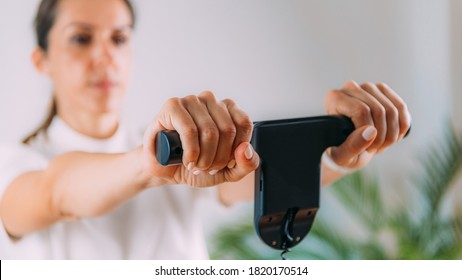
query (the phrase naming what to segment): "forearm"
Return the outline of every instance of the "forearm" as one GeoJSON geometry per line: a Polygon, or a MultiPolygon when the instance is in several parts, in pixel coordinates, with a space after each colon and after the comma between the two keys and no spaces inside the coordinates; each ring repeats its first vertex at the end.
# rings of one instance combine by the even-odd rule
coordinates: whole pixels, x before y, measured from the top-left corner
{"type": "Polygon", "coordinates": [[[229,182],[221,184],[217,186],[218,190],[218,198],[221,203],[225,206],[231,206],[237,203],[241,202],[252,201],[254,197],[254,184],[255,172],[252,172],[241,180],[237,182],[229,182]]]}
{"type": "Polygon", "coordinates": [[[142,160],[141,147],[131,152],[122,154],[100,154],[80,153],[78,152],[66,154],[55,159],[51,164],[45,175],[44,183],[52,187],[51,196],[51,205],[60,215],[74,217],[87,217],[103,215],[134,196],[149,186],[156,186],[166,183],[163,180],[149,177],[144,170],[142,160]]]}
{"type": "Polygon", "coordinates": [[[331,184],[338,180],[342,177],[345,176],[345,173],[342,173],[338,171],[333,170],[328,167],[323,163],[321,165],[321,186],[326,186],[331,184]]]}
{"type": "Polygon", "coordinates": [[[7,189],[0,204],[0,213],[5,227],[10,234],[17,237],[46,227],[60,220],[100,216],[110,211],[148,187],[165,184],[164,180],[149,177],[145,174],[140,154],[141,147],[131,152],[123,154],[96,154],[76,152],[64,154],[53,159],[46,170],[27,173],[16,179],[7,189]]]}

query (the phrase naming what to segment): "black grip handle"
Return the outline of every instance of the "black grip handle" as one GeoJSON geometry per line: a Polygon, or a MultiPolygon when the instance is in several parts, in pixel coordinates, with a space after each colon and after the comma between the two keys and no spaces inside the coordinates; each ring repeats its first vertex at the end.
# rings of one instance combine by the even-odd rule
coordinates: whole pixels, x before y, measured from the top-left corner
{"type": "Polygon", "coordinates": [[[157,135],[155,144],[156,152],[156,157],[159,163],[164,166],[171,165],[177,165],[182,163],[182,159],[183,151],[181,141],[178,132],[173,130],[166,131],[160,131],[157,135]]]}
{"type": "MultiPolygon", "coordinates": [[[[161,165],[166,166],[178,165],[182,163],[182,159],[183,153],[182,145],[180,137],[177,131],[171,130],[166,130],[164,131],[160,131],[157,135],[155,144],[156,150],[156,157],[158,161],[161,165]]],[[[338,119],[343,122],[343,129],[341,132],[344,138],[340,141],[343,142],[346,138],[354,129],[354,125],[350,119],[346,117],[342,116],[334,116],[338,119]]],[[[274,120],[272,121],[262,121],[254,123],[255,127],[259,125],[259,124],[275,122],[279,122],[282,120],[274,120]]],[[[299,119],[288,119],[282,121],[292,122],[306,118],[301,118],[299,119]]],[[[328,118],[332,116],[321,117],[312,117],[308,119],[315,119],[328,118]]],[[[340,143],[335,143],[336,145],[340,143]]]]}
{"type": "MultiPolygon", "coordinates": [[[[156,139],[155,145],[156,151],[156,157],[159,163],[164,166],[178,165],[182,163],[183,150],[180,138],[178,132],[173,130],[167,130],[165,131],[161,131],[157,134],[156,139]]],[[[404,137],[408,136],[412,128],[410,127],[404,137]]],[[[349,118],[343,117],[349,121],[352,125],[353,130],[354,126],[349,118]]],[[[352,131],[346,131],[348,134],[352,132],[352,131]]]]}

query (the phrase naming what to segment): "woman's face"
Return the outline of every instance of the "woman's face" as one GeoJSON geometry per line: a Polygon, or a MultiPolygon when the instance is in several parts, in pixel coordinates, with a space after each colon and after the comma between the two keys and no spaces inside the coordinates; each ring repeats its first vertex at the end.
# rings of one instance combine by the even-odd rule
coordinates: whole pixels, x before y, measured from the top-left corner
{"type": "Polygon", "coordinates": [[[57,16],[48,37],[48,48],[44,60],[46,71],[52,80],[58,104],[59,112],[63,110],[69,112],[97,114],[118,113],[122,103],[130,75],[132,56],[131,40],[132,32],[132,20],[130,12],[126,4],[120,0],[61,0],[58,7],[57,16]]]}

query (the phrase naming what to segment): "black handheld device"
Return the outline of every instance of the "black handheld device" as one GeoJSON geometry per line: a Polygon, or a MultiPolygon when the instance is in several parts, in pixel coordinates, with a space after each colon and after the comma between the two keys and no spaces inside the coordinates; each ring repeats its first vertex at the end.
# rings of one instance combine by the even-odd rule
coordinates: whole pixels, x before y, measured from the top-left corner
{"type": "MultiPolygon", "coordinates": [[[[342,144],[355,128],[351,120],[347,117],[330,115],[324,116],[255,122],[251,143],[261,159],[260,167],[256,170],[255,183],[255,196],[254,223],[256,231],[261,240],[269,246],[275,249],[287,250],[301,242],[310,230],[320,204],[321,156],[326,148],[342,144]]],[[[156,139],[156,155],[159,162],[163,165],[182,164],[182,151],[180,138],[176,131],[160,131],[156,139]]],[[[409,135],[410,127],[405,136],[409,135]]]]}
{"type": "Polygon", "coordinates": [[[264,243],[275,249],[286,250],[300,243],[310,230],[320,204],[321,157],[326,148],[342,144],[355,127],[349,118],[338,116],[314,117],[260,122],[255,124],[253,133],[252,144],[261,158],[261,163],[256,172],[255,181],[255,196],[254,223],[257,233],[264,243]]]}
{"type": "MultiPolygon", "coordinates": [[[[327,147],[340,145],[355,128],[350,119],[340,116],[321,116],[314,117],[256,122],[254,126],[252,145],[261,158],[261,163],[256,172],[255,181],[255,198],[254,223],[257,233],[263,242],[273,248],[286,250],[296,245],[308,234],[319,206],[320,194],[320,171],[321,155],[327,147]]],[[[160,131],[156,138],[156,156],[161,165],[169,165],[182,164],[182,150],[180,138],[176,131],[160,131]]]]}

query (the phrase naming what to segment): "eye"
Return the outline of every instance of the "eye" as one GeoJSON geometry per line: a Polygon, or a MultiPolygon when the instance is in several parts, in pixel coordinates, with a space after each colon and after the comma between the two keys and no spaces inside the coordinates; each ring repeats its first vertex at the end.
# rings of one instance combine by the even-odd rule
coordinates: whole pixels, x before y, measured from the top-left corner
{"type": "Polygon", "coordinates": [[[113,44],[114,43],[116,45],[122,45],[126,44],[128,40],[128,36],[121,34],[117,34],[112,37],[113,44]]]}
{"type": "Polygon", "coordinates": [[[78,34],[71,37],[71,42],[75,44],[82,45],[87,45],[91,43],[91,36],[87,34],[78,34]]]}

